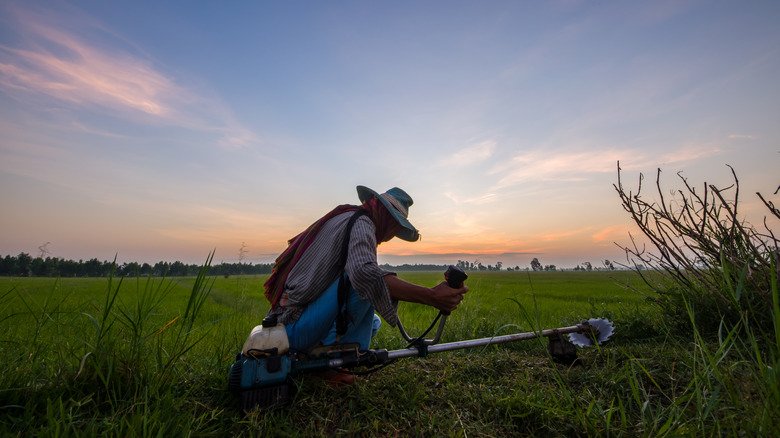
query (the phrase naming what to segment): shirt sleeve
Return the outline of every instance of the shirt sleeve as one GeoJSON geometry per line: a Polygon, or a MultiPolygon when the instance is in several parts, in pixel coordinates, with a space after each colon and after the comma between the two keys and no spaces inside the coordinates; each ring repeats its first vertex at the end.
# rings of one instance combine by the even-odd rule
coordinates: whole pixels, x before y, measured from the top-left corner
{"type": "Polygon", "coordinates": [[[395,273],[380,268],[377,262],[375,227],[372,221],[364,216],[356,221],[352,229],[347,260],[345,270],[349,276],[351,282],[360,297],[369,301],[384,320],[394,328],[397,324],[398,319],[397,315],[398,301],[392,298],[384,279],[385,275],[395,275],[395,273]]]}

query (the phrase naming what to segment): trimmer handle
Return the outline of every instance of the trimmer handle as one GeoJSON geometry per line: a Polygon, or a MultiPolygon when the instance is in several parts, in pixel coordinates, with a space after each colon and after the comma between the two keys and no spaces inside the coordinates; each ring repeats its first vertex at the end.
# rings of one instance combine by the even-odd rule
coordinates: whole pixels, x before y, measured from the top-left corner
{"type": "MultiPolygon", "coordinates": [[[[432,339],[422,339],[434,325],[436,320],[425,333],[418,338],[413,338],[407,334],[400,320],[399,320],[397,325],[402,336],[408,341],[418,343],[424,345],[434,345],[439,342],[444,329],[447,317],[451,313],[448,311],[440,311],[440,316],[436,318],[439,320],[438,328],[435,337],[432,339]]],[[[445,271],[444,276],[447,283],[451,288],[456,289],[463,287],[464,282],[468,277],[466,273],[461,269],[451,264],[448,269],[445,271]]]]}
{"type": "Polygon", "coordinates": [[[463,287],[464,282],[469,276],[460,268],[451,264],[444,274],[445,279],[450,287],[456,289],[463,287]]]}
{"type": "MultiPolygon", "coordinates": [[[[444,274],[445,279],[449,287],[456,289],[463,287],[464,282],[469,276],[460,268],[453,265],[450,265],[444,274]]],[[[441,311],[442,315],[448,315],[451,313],[447,311],[441,311]]]]}

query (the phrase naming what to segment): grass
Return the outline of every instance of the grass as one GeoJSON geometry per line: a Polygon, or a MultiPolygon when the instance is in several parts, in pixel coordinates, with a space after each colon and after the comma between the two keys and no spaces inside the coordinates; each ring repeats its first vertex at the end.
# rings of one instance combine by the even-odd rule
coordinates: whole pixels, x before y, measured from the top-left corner
{"type": "MultiPolygon", "coordinates": [[[[0,403],[0,435],[9,436],[366,436],[771,436],[780,434],[780,422],[773,406],[779,405],[777,340],[744,333],[749,325],[722,330],[716,339],[697,333],[683,337],[671,330],[640,294],[626,290],[625,285],[643,289],[635,273],[627,271],[603,272],[470,272],[468,298],[449,319],[443,342],[568,325],[590,317],[608,317],[616,323],[616,336],[605,346],[578,351],[584,365],[570,368],[551,362],[544,341],[535,340],[401,360],[350,387],[332,388],[309,376],[298,379],[291,405],[275,411],[240,413],[226,387],[228,369],[249,331],[266,313],[268,306],[261,293],[265,276],[219,278],[33,279],[0,278],[0,403]]],[[[424,330],[436,313],[422,306],[401,304],[399,314],[410,335],[424,330]]],[[[397,349],[405,345],[396,331],[385,325],[374,340],[374,348],[397,349]]],[[[441,281],[442,273],[399,273],[405,279],[429,286],[441,281]]]]}

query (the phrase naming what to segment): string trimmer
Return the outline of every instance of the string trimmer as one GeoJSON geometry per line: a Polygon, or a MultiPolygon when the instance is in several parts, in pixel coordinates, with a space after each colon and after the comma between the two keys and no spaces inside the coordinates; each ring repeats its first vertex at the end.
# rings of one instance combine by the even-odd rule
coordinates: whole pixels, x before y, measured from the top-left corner
{"type": "MultiPolygon", "coordinates": [[[[277,324],[275,318],[265,318],[261,326],[255,327],[230,369],[228,387],[240,400],[241,410],[248,411],[257,406],[263,409],[283,404],[289,401],[289,390],[293,378],[303,374],[331,370],[338,370],[354,374],[366,374],[376,371],[398,359],[416,356],[426,358],[429,354],[546,337],[548,341],[548,350],[555,361],[570,364],[576,361],[576,346],[585,347],[603,344],[613,335],[613,325],[609,320],[603,319],[584,320],[573,326],[439,344],[449,312],[440,312],[429,328],[420,337],[410,337],[399,321],[399,331],[408,343],[406,348],[397,350],[375,349],[359,351],[359,344],[340,344],[321,347],[307,353],[289,351],[284,327],[277,324]],[[439,322],[435,336],[431,339],[424,338],[439,322]],[[364,366],[366,371],[353,371],[364,366]]],[[[467,275],[457,267],[450,266],[444,276],[452,288],[460,288],[467,275]]]]}

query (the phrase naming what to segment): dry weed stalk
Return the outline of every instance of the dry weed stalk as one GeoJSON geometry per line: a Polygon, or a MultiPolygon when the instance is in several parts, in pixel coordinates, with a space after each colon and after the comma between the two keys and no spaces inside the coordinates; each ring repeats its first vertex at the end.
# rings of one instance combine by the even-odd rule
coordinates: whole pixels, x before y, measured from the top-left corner
{"type": "MultiPolygon", "coordinates": [[[[655,251],[648,250],[645,244],[640,246],[631,234],[631,246],[620,246],[626,253],[628,265],[640,274],[645,282],[660,294],[655,301],[663,306],[680,306],[679,300],[670,300],[669,293],[683,294],[685,301],[695,297],[714,298],[720,316],[731,311],[746,311],[764,313],[762,308],[769,312],[765,315],[754,315],[761,319],[760,326],[771,322],[773,272],[778,279],[778,241],[764,217],[764,233],[739,218],[739,179],[730,165],[734,183],[724,189],[705,183],[700,193],[678,172],[684,188],[672,192],[672,200],[667,200],[661,185],[661,169],[657,171],[655,186],[658,202],[645,200],[642,195],[643,174],[639,175],[639,185],[635,193],[625,188],[621,178],[621,168],[618,162],[618,183],[614,186],[620,197],[624,210],[628,212],[655,251]]],[[[780,210],[758,192],[759,197],[775,218],[780,219],[780,210]]]]}

